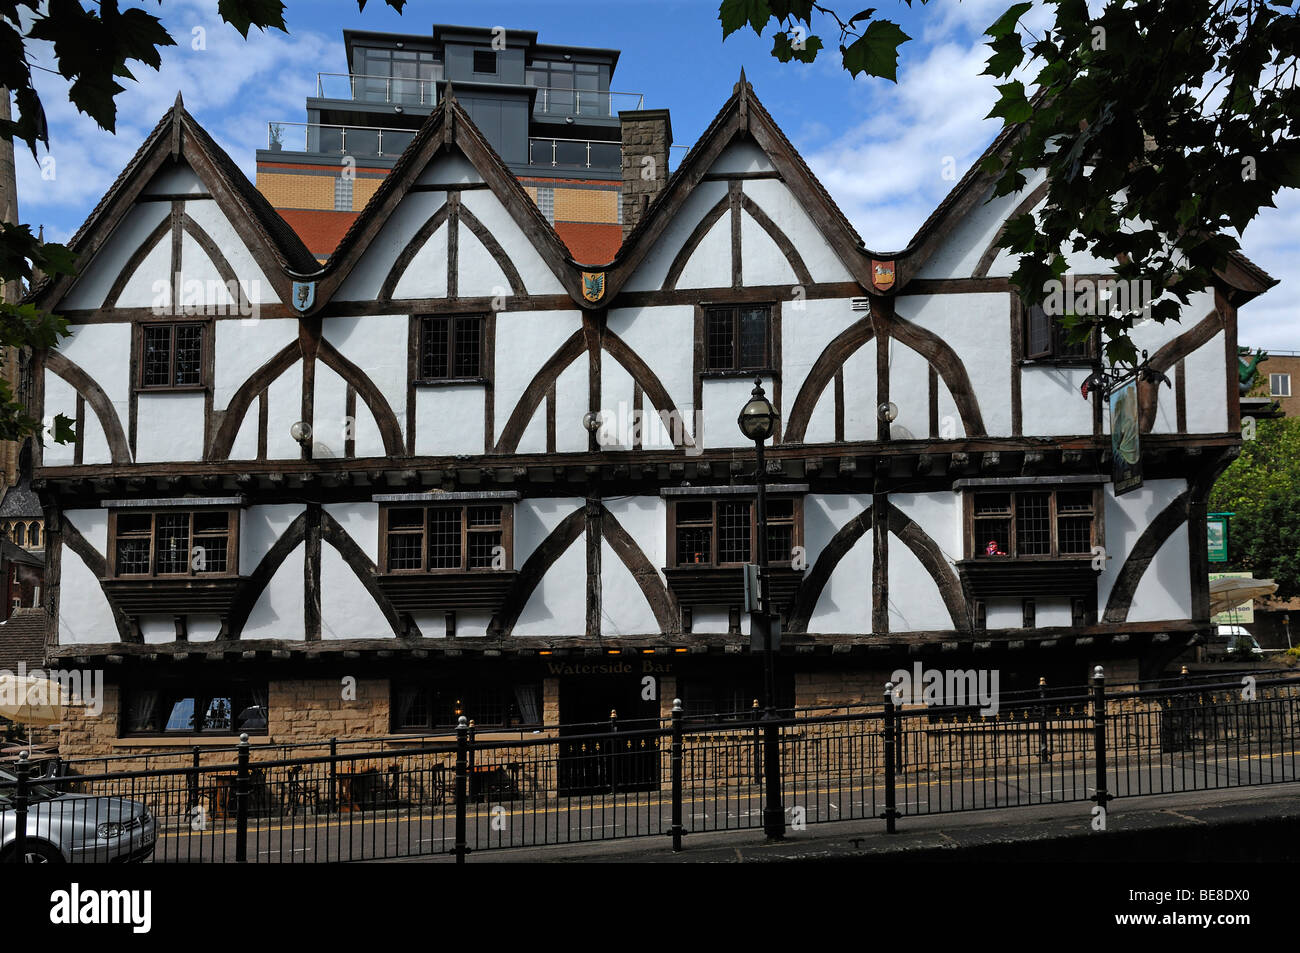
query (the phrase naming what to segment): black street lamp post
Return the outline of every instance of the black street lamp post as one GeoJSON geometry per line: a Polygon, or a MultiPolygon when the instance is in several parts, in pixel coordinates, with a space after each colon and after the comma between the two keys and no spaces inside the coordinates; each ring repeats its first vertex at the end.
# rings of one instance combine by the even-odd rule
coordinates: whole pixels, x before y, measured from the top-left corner
{"type": "Polygon", "coordinates": [[[766,509],[764,443],[773,434],[778,414],[766,397],[759,377],[755,382],[751,397],[739,414],[738,425],[743,435],[754,441],[756,450],[757,534],[756,560],[758,568],[759,611],[751,616],[751,626],[759,625],[764,657],[764,794],[763,825],[766,836],[772,840],[784,838],[785,820],[781,796],[779,737],[776,710],[776,692],[770,604],[767,543],[768,534],[766,509]]]}

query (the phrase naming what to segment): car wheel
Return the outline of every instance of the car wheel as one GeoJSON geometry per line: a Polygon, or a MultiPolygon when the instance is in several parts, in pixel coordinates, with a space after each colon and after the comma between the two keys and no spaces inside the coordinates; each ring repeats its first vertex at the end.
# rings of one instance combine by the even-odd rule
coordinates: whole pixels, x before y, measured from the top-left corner
{"type": "MultiPolygon", "coordinates": [[[[36,841],[28,844],[25,851],[25,863],[34,864],[44,864],[65,863],[65,858],[57,849],[48,843],[36,841]]],[[[12,845],[0,858],[0,863],[9,863],[13,861],[14,853],[12,845]]]]}

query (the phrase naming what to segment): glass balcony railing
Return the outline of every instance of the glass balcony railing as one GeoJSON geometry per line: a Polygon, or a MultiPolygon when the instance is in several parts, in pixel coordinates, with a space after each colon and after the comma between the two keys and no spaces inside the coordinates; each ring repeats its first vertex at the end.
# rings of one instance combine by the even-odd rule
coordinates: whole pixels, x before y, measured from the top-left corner
{"type": "MultiPolygon", "coordinates": [[[[381,75],[318,73],[318,97],[366,103],[429,106],[437,105],[437,83],[443,79],[441,67],[437,67],[431,77],[409,78],[381,75]]],[[[535,87],[537,93],[533,112],[535,116],[563,118],[569,117],[614,118],[620,110],[639,110],[644,108],[644,94],[609,91],[593,91],[554,87],[535,87]]],[[[486,81],[476,77],[475,83],[486,81]]]]}
{"type": "Polygon", "coordinates": [[[325,98],[370,103],[428,106],[433,107],[437,102],[437,82],[441,77],[440,68],[435,75],[425,78],[411,78],[380,75],[318,73],[318,97],[325,98]]]}
{"type": "Polygon", "coordinates": [[[303,123],[268,123],[268,148],[274,151],[284,150],[336,155],[349,155],[360,158],[393,157],[399,156],[411,142],[417,130],[407,129],[303,123]]]}
{"type": "Polygon", "coordinates": [[[617,141],[582,140],[553,138],[529,138],[529,164],[536,166],[548,166],[560,169],[593,169],[607,171],[617,171],[621,169],[621,143],[617,141]]]}

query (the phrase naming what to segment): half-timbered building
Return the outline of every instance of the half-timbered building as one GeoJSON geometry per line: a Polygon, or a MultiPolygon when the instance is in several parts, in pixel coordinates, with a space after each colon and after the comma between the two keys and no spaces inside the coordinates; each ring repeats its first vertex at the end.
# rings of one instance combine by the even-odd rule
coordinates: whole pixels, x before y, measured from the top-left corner
{"type": "MultiPolygon", "coordinates": [[[[1205,494],[1238,449],[1237,309],[1273,282],[1242,257],[1192,300],[1180,324],[1139,324],[1133,336],[1172,386],[1140,385],[1145,484],[1117,497],[1112,486],[1108,413],[1080,387],[1096,367],[1095,347],[1071,344],[1010,288],[1011,259],[995,244],[1004,220],[1043,201],[1042,180],[1001,199],[978,166],[963,177],[902,252],[879,252],[852,227],[742,78],[671,177],[666,156],[625,151],[625,239],[612,262],[578,262],[451,93],[440,99],[323,267],[177,100],[71,242],[82,263],[78,276],[44,281],[30,297],[68,317],[72,335],[35,359],[42,412],[76,420],[76,443],[40,448],[33,475],[45,502],[50,662],[107,670],[106,716],[65,729],[68,751],[140,747],[196,735],[226,741],[239,730],[274,739],[444,730],[463,711],[488,728],[658,715],[679,695],[691,711],[747,709],[760,684],[743,605],[742,565],[756,558],[754,449],[737,430],[736,416],[758,378],[782,416],[766,457],[773,600],[782,617],[778,694],[798,706],[877,701],[888,673],[901,666],[999,669],[1003,685],[1078,683],[1100,661],[1121,677],[1155,672],[1208,626],[1205,494]]],[[[1109,264],[1079,256],[1069,263],[1077,279],[1111,274],[1109,264]]],[[[659,112],[623,114],[623,123],[667,123],[659,112]]]]}

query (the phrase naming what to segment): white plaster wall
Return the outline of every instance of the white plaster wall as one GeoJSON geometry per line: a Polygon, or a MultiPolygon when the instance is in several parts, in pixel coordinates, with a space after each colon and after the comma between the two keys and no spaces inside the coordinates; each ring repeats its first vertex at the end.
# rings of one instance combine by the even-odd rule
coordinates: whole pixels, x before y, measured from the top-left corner
{"type": "MultiPolygon", "coordinates": [[[[1225,335],[1222,331],[1185,358],[1186,392],[1186,425],[1189,433],[1222,433],[1228,430],[1228,415],[1224,381],[1227,373],[1225,335]]],[[[1161,385],[1159,398],[1161,407],[1174,405],[1173,391],[1161,385]]],[[[1168,376],[1174,382],[1175,374],[1171,371],[1168,376]]],[[[1261,369],[1267,373],[1267,363],[1261,369]]],[[[1170,414],[1176,416],[1172,409],[1170,414]]]]}
{"type": "Polygon", "coordinates": [[[787,285],[793,289],[799,283],[796,274],[783,252],[748,212],[741,209],[741,241],[742,283],[746,285],[787,285]]]}
{"type": "MultiPolygon", "coordinates": [[[[323,336],[345,357],[367,374],[388,403],[404,434],[406,397],[408,315],[368,315],[363,317],[331,317],[323,321],[323,336]]],[[[355,436],[357,457],[382,456],[385,452],[378,427],[364,400],[358,394],[355,436]]]]}
{"type": "Polygon", "coordinates": [[[105,433],[97,415],[91,406],[87,404],[82,436],[83,452],[82,462],[86,465],[112,463],[112,457],[105,433]]]}
{"type": "Polygon", "coordinates": [[[515,451],[520,454],[537,453],[542,453],[546,451],[546,425],[547,409],[546,400],[541,400],[521,435],[515,451]]]}
{"type": "Polygon", "coordinates": [[[825,237],[820,226],[812,220],[783,182],[771,179],[745,180],[742,185],[743,190],[768,216],[780,231],[788,237],[803,259],[815,282],[853,281],[851,275],[825,237]]]}
{"type": "MultiPolygon", "coordinates": [[[[809,633],[836,633],[869,631],[871,615],[872,535],[868,530],[841,560],[828,580],[809,622],[809,633]]],[[[804,501],[804,538],[810,568],[815,565],[826,545],[841,528],[870,505],[871,496],[863,494],[808,494],[804,501]]]]}
{"type": "MultiPolygon", "coordinates": [[[[576,311],[550,311],[546,312],[502,312],[497,316],[495,367],[495,433],[500,434],[523,393],[542,366],[570,335],[581,328],[581,315],[576,311]],[[520,342],[527,342],[527,346],[520,346],[520,342]]],[[[585,350],[576,360],[586,362],[585,350]]]]}
{"type": "MultiPolygon", "coordinates": [[[[559,376],[556,382],[556,452],[585,452],[588,448],[588,432],[583,425],[583,418],[587,411],[589,401],[588,386],[588,364],[583,358],[570,364],[559,376]]],[[[626,392],[630,401],[630,387],[626,392]]]]}
{"type": "MultiPolygon", "coordinates": [[[[436,298],[446,297],[447,285],[449,245],[449,229],[444,222],[428,237],[410,261],[394,286],[393,299],[436,298]]],[[[380,276],[379,288],[387,274],[386,270],[380,276]]],[[[365,263],[364,255],[361,263],[365,263]]]]}
{"type": "MultiPolygon", "coordinates": [[[[514,566],[519,569],[533,552],[560,523],[575,510],[585,506],[585,500],[578,498],[537,498],[522,499],[516,504],[514,515],[514,566]]],[[[585,562],[577,578],[585,579],[585,562]]]]}
{"type": "Polygon", "coordinates": [[[835,440],[834,417],[834,389],[833,384],[824,389],[811,414],[804,436],[804,443],[808,444],[821,443],[830,443],[835,440]]]}
{"type": "Polygon", "coordinates": [[[250,407],[250,412],[246,413],[237,433],[229,455],[229,460],[251,460],[256,459],[258,450],[259,418],[256,408],[256,401],[250,407]]]}
{"type": "Polygon", "coordinates": [[[1073,622],[1073,613],[1069,600],[1036,598],[1035,603],[1035,619],[1036,627],[1071,626],[1073,622]]]}
{"type": "MultiPolygon", "coordinates": [[[[61,554],[59,592],[59,643],[63,645],[117,642],[119,638],[110,607],[99,581],[79,556],[64,543],[61,554]]],[[[104,509],[65,510],[62,517],[76,528],[91,546],[101,553],[106,553],[108,513],[104,509]]]]}
{"type": "Polygon", "coordinates": [[[509,295],[512,291],[509,282],[502,268],[475,234],[461,222],[459,227],[458,250],[458,294],[463,297],[487,296],[492,297],[509,295]]]}
{"type": "MultiPolygon", "coordinates": [[[[105,392],[125,430],[129,415],[131,329],[128,323],[69,325],[70,335],[59,342],[58,350],[68,359],[82,368],[105,392]]],[[[88,404],[86,410],[86,425],[83,437],[83,462],[87,464],[110,462],[111,457],[103,430],[94,411],[88,404]]],[[[70,410],[60,410],[52,403],[48,383],[52,375],[47,371],[45,416],[64,413],[75,419],[75,394],[70,410]]],[[[45,457],[47,463],[52,463],[47,445],[45,457]]],[[[69,393],[73,393],[70,385],[64,384],[69,393]]]]}
{"type": "Polygon", "coordinates": [[[201,392],[140,393],[137,399],[137,435],[136,462],[179,461],[197,461],[203,458],[205,395],[201,392]]]}
{"type": "Polygon", "coordinates": [[[184,202],[184,210],[213,240],[224,256],[246,291],[249,301],[262,304],[279,303],[279,298],[237,230],[221,211],[215,200],[192,200],[184,202]]]}
{"type": "Polygon", "coordinates": [[[586,630],[586,549],[584,539],[580,536],[565,551],[542,578],[523,609],[513,629],[514,636],[581,636],[586,630]]]}
{"type": "MultiPolygon", "coordinates": [[[[634,443],[633,398],[633,379],[620,363],[603,351],[600,381],[601,392],[600,407],[603,415],[602,427],[597,436],[604,450],[631,449],[634,443]]],[[[571,421],[557,415],[557,430],[571,426],[571,421]]],[[[580,427],[579,432],[585,437],[586,429],[580,427]]],[[[647,406],[646,413],[652,413],[647,406]]]]}
{"type": "Polygon", "coordinates": [[[241,634],[242,640],[262,639],[305,640],[304,609],[304,582],[305,544],[299,544],[286,558],[267,585],[250,614],[241,634]]]}
{"type": "Polygon", "coordinates": [[[1092,399],[1081,396],[1080,387],[1091,371],[1087,368],[1029,364],[1023,367],[1021,377],[1022,430],[1025,436],[1083,435],[1092,434],[1092,399]]]}
{"type": "Polygon", "coordinates": [[[1134,594],[1127,621],[1138,622],[1191,618],[1192,610],[1188,530],[1186,524],[1171,535],[1161,547],[1143,575],[1134,594]]]}
{"type": "Polygon", "coordinates": [[[416,180],[417,185],[445,185],[483,183],[483,179],[467,158],[459,154],[440,154],[429,162],[416,180]]]}
{"type": "Polygon", "coordinates": [[[462,202],[496,239],[517,270],[529,294],[559,294],[564,292],[563,285],[501,202],[489,189],[463,191],[462,202]]]}
{"type": "Polygon", "coordinates": [[[660,628],[647,600],[630,571],[607,541],[602,541],[601,583],[601,634],[610,636],[659,634],[660,628]]]}
{"type": "MultiPolygon", "coordinates": [[[[890,533],[889,538],[889,576],[888,601],[890,632],[949,630],[953,628],[953,622],[940,595],[937,585],[921,563],[902,540],[890,533]]],[[[871,617],[867,615],[861,618],[857,629],[852,631],[870,631],[871,617]]]]}
{"type": "MultiPolygon", "coordinates": [[[[959,493],[894,493],[889,496],[891,504],[905,516],[913,521],[936,543],[950,564],[962,557],[961,501],[959,493]]],[[[892,588],[894,569],[891,561],[890,574],[892,588]]]]}
{"type": "MultiPolygon", "coordinates": [[[[319,360],[315,369],[312,442],[314,459],[343,457],[345,452],[346,400],[346,384],[340,376],[319,360]]],[[[369,419],[370,415],[363,400],[357,399],[357,418],[369,419]]]]}
{"type": "Polygon", "coordinates": [[[172,195],[205,193],[208,189],[186,161],[165,164],[142,190],[144,195],[172,195]]]}
{"type": "Polygon", "coordinates": [[[148,308],[165,312],[171,305],[170,281],[171,259],[171,248],[168,236],[164,236],[136,267],[117,298],[116,308],[148,308]]]}
{"type": "Polygon", "coordinates": [[[691,255],[679,276],[676,287],[681,289],[729,287],[731,283],[732,258],[731,253],[731,230],[729,214],[724,214],[713,225],[691,255]]]}
{"type": "Polygon", "coordinates": [[[998,629],[1023,628],[1023,605],[1021,599],[1009,598],[994,598],[986,600],[985,609],[985,620],[987,629],[998,629]]]}
{"type": "MultiPolygon", "coordinates": [[[[891,434],[897,439],[924,439],[929,436],[929,364],[922,356],[897,340],[889,341],[890,399],[898,409],[898,414],[891,427],[891,434]]],[[[862,350],[874,353],[874,346],[865,346],[862,350]]]]}
{"type": "MultiPolygon", "coordinates": [[[[271,383],[268,388],[267,459],[300,459],[301,447],[290,435],[290,429],[294,423],[302,419],[302,362],[300,359],[271,383]]],[[[250,414],[254,406],[250,404],[250,414]]]]}
{"type": "MultiPolygon", "coordinates": [[[[1103,614],[1111,591],[1124,562],[1143,531],[1158,514],[1187,487],[1184,480],[1149,480],[1140,488],[1117,498],[1113,494],[1113,487],[1108,484],[1104,493],[1106,566],[1097,581],[1099,615],[1103,614]]],[[[1153,600],[1150,606],[1142,607],[1145,619],[1185,618],[1191,613],[1180,608],[1177,592],[1158,593],[1152,589],[1145,594],[1153,600]]],[[[1148,568],[1136,593],[1141,594],[1147,577],[1154,573],[1158,579],[1168,579],[1168,570],[1157,569],[1157,562],[1166,555],[1167,543],[1148,568]]],[[[1178,541],[1186,550],[1186,535],[1177,531],[1169,541],[1178,541]]],[[[1189,584],[1184,551],[1182,575],[1184,585],[1189,584]]],[[[1135,597],[1129,618],[1137,621],[1132,613],[1139,609],[1139,602],[1135,597]]]]}
{"type": "Polygon", "coordinates": [[[323,510],[339,523],[367,557],[375,564],[378,560],[378,544],[379,508],[377,503],[342,503],[340,504],[323,504],[323,510]]]}
{"type": "MultiPolygon", "coordinates": [[[[920,278],[946,278],[969,277],[986,249],[995,238],[1002,224],[1024,197],[1044,180],[1045,174],[1041,170],[1027,177],[1026,187],[1013,195],[1003,196],[986,201],[992,195],[992,187],[988,188],[967,214],[957,222],[916,276],[920,278]]],[[[993,270],[989,274],[998,275],[1010,274],[1005,270],[993,270]]],[[[995,265],[1002,267],[995,259],[995,265]]]]}
{"type": "MultiPolygon", "coordinates": [[[[694,417],[692,373],[693,361],[694,310],[690,305],[617,309],[609,312],[607,327],[649,366],[683,416],[687,433],[694,435],[694,417]]],[[[602,379],[617,363],[611,356],[602,352],[602,379]]],[[[647,394],[642,405],[648,414],[669,408],[654,407],[647,394]]],[[[643,445],[649,447],[656,444],[643,440],[643,445]]]]}
{"type": "MultiPolygon", "coordinates": [[[[217,321],[215,327],[214,408],[226,409],[235,393],[257,368],[298,337],[298,323],[296,319],[275,319],[264,318],[256,320],[231,320],[217,321]]],[[[256,418],[255,403],[250,405],[250,412],[256,418]]]]}
{"type": "MultiPolygon", "coordinates": [[[[654,245],[625,286],[625,290],[634,291],[656,290],[662,287],[664,279],[674,258],[693,230],[708,212],[727,192],[726,182],[700,182],[683,204],[677,216],[667,225],[654,245]]],[[[725,275],[724,286],[730,284],[730,270],[725,275]]]]}
{"type": "MultiPolygon", "coordinates": [[[[62,414],[75,422],[76,414],[76,392],[72,386],[47,369],[45,373],[44,402],[44,415],[47,420],[52,421],[55,416],[62,414]]],[[[54,442],[51,436],[47,436],[43,450],[43,462],[45,466],[57,466],[72,465],[74,458],[75,448],[73,443],[59,444],[54,442]]],[[[94,415],[88,406],[86,416],[88,421],[94,415]]]]}
{"type": "Polygon", "coordinates": [[[334,547],[323,541],[321,551],[321,639],[384,638],[393,637],[393,631],[374,599],[334,547]]]}
{"type": "Polygon", "coordinates": [[[415,450],[417,455],[481,454],[484,447],[485,387],[480,384],[465,384],[416,388],[416,433],[415,450]]]}
{"type": "MultiPolygon", "coordinates": [[[[348,301],[370,301],[376,297],[386,275],[401,251],[424,223],[445,203],[446,193],[441,191],[409,192],[399,203],[335,294],[335,300],[348,301]]],[[[442,271],[445,282],[446,258],[444,250],[442,271]]],[[[429,274],[436,273],[437,267],[429,267],[429,274]]]]}
{"type": "MultiPolygon", "coordinates": [[[[215,641],[220,631],[221,619],[216,615],[192,615],[187,617],[187,641],[194,642],[206,642],[215,641]]],[[[174,623],[173,625],[173,639],[174,637],[174,623]]]]}
{"type": "MultiPolygon", "coordinates": [[[[232,296],[216,265],[187,231],[182,236],[181,271],[181,282],[178,305],[183,308],[194,307],[201,313],[233,314],[238,313],[238,303],[232,296]]],[[[252,301],[250,288],[244,286],[244,294],[252,301]]]]}
{"type": "MultiPolygon", "coordinates": [[[[844,363],[844,436],[846,441],[872,441],[877,439],[877,350],[873,339],[850,355],[844,363]]],[[[834,388],[832,379],[826,389],[824,397],[830,401],[831,414],[829,421],[833,429],[834,388]]]]}
{"type": "MultiPolygon", "coordinates": [[[[128,212],[98,253],[88,262],[82,263],[80,276],[54,310],[93,309],[102,305],[105,297],[122,268],[141,243],[170,214],[170,205],[164,202],[145,202],[137,204],[128,212]]],[[[165,263],[157,277],[166,278],[169,265],[165,263]]],[[[160,245],[169,249],[169,242],[165,237],[160,245]]]]}
{"type": "MultiPolygon", "coordinates": [[[[754,443],[743,436],[737,424],[737,418],[741,409],[748,401],[754,386],[754,378],[749,377],[704,379],[702,391],[703,415],[703,443],[707,449],[747,447],[752,449],[754,443]]],[[[762,379],[762,385],[768,396],[773,393],[772,378],[765,375],[762,379]]]]}
{"type": "Polygon", "coordinates": [[[1010,436],[1010,295],[1003,293],[990,294],[904,295],[897,299],[896,309],[899,316],[936,334],[955,352],[966,368],[988,436],[1010,436]]]}
{"type": "Polygon", "coordinates": [[[775,169],[765,152],[754,143],[737,141],[727,146],[708,169],[708,174],[724,174],[754,172],[771,172],[775,169]]]}

